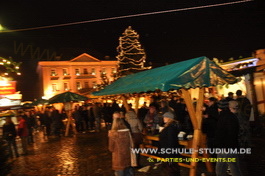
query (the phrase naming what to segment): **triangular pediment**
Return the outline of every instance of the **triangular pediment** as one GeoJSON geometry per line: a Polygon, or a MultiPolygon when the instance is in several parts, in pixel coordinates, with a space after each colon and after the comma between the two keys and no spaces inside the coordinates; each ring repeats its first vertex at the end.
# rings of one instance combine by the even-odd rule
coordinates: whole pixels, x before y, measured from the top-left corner
{"type": "Polygon", "coordinates": [[[86,53],[84,53],[80,55],[75,58],[74,57],[71,61],[70,59],[70,62],[99,62],[101,61],[96,58],[86,53]]]}

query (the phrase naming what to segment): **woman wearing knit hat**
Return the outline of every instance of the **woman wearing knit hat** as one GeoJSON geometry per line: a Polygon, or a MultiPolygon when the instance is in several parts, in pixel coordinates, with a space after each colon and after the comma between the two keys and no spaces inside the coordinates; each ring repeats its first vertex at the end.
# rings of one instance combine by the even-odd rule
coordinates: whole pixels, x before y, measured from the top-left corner
{"type": "MultiPolygon", "coordinates": [[[[174,148],[175,149],[180,148],[179,142],[178,141],[179,125],[177,121],[175,120],[174,119],[174,114],[170,112],[167,112],[163,114],[163,118],[165,125],[164,124],[164,129],[160,132],[159,139],[159,146],[160,150],[170,148],[170,149],[174,148]]],[[[163,173],[168,176],[180,176],[180,170],[177,162],[163,162],[162,165],[164,171],[163,173]]],[[[173,158],[180,157],[179,154],[173,153],[163,153],[165,154],[160,154],[161,157],[166,158],[173,158]]]]}

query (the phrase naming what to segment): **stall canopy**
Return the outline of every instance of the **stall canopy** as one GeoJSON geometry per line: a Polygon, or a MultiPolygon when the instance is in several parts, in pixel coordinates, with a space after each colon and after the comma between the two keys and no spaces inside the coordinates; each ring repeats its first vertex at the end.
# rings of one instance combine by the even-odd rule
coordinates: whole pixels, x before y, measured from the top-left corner
{"type": "Polygon", "coordinates": [[[150,91],[154,91],[159,88],[162,91],[168,91],[174,89],[186,88],[185,89],[200,87],[207,87],[226,84],[232,84],[237,82],[237,78],[220,67],[214,62],[205,57],[196,58],[161,67],[141,72],[123,77],[119,79],[110,85],[105,87],[102,91],[93,92],[92,94],[97,96],[108,95],[122,94],[129,93],[137,93],[150,91]]]}

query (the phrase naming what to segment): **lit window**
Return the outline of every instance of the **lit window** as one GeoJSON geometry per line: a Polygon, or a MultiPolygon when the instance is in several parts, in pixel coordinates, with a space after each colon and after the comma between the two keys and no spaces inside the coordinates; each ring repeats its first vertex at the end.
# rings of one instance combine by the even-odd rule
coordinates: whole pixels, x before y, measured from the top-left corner
{"type": "Polygon", "coordinates": [[[51,69],[51,76],[57,76],[56,70],[55,69],[51,69]]]}
{"type": "Polygon", "coordinates": [[[80,75],[80,70],[79,69],[75,69],[75,75],[80,75]]]}
{"type": "Polygon", "coordinates": [[[91,73],[92,75],[96,75],[96,73],[95,68],[92,68],[91,73]]]}
{"type": "Polygon", "coordinates": [[[111,70],[112,73],[116,73],[116,68],[112,68],[112,72],[111,70]]]}
{"type": "Polygon", "coordinates": [[[56,84],[52,84],[52,91],[55,92],[57,91],[57,85],[56,84]]]}
{"type": "Polygon", "coordinates": [[[63,68],[63,74],[64,76],[69,75],[68,72],[69,71],[65,68],[63,68]]]}
{"type": "Polygon", "coordinates": [[[83,87],[81,87],[81,82],[76,82],[76,86],[77,90],[79,90],[83,87]]]}
{"type": "Polygon", "coordinates": [[[64,83],[64,90],[66,91],[70,90],[69,89],[68,83],[64,83]]]}
{"type": "Polygon", "coordinates": [[[94,89],[97,88],[97,84],[96,81],[93,81],[93,87],[94,89]]]}
{"type": "Polygon", "coordinates": [[[106,68],[102,68],[102,74],[106,74],[106,68]]]}

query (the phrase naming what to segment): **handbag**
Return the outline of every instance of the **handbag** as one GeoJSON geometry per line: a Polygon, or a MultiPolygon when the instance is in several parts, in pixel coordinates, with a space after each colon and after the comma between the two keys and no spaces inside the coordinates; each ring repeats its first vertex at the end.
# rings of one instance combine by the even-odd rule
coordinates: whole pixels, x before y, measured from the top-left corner
{"type": "Polygon", "coordinates": [[[134,153],[132,149],[134,148],[134,145],[133,140],[131,134],[132,133],[129,133],[130,141],[130,151],[131,161],[131,165],[132,167],[136,167],[137,165],[137,158],[136,153],[134,153]]]}

